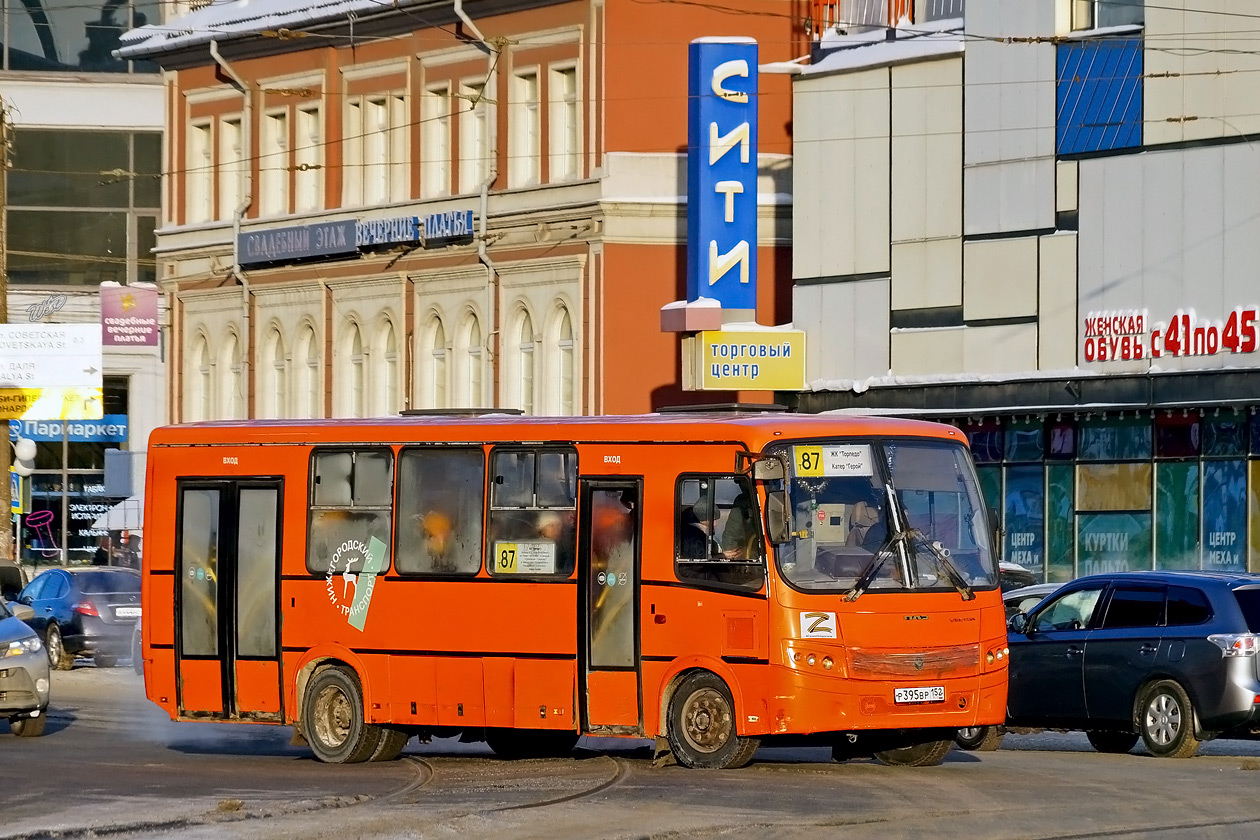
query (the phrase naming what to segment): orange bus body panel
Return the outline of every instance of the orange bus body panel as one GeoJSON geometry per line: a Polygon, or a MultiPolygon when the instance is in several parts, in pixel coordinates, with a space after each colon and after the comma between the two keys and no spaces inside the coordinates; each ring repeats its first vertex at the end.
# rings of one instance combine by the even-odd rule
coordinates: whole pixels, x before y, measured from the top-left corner
{"type": "Polygon", "coordinates": [[[729,686],[742,735],[912,727],[954,727],[1002,722],[1006,695],[1005,661],[991,670],[982,664],[985,651],[1005,641],[1004,614],[996,587],[965,603],[956,592],[869,593],[851,604],[838,594],[797,592],[782,581],[771,557],[767,582],[759,593],[736,593],[683,584],[675,573],[675,496],[678,477],[688,474],[730,474],[739,467],[735,454],[789,441],[898,436],[966,443],[961,431],[936,424],[880,418],[764,414],[736,416],[678,414],[617,418],[417,418],[314,421],[229,421],[160,428],[150,438],[144,594],[147,692],[173,717],[224,714],[219,662],[177,659],[179,572],[176,481],[276,480],[283,483],[278,590],[280,648],[275,661],[236,662],[236,705],[294,723],[302,714],[299,686],[318,662],[343,662],[360,676],[368,722],[418,726],[580,729],[578,696],[598,697],[586,710],[590,726],[636,729],[648,738],[663,733],[667,692],[691,669],[711,670],[729,686]],[[310,460],[312,447],[457,443],[489,449],[498,444],[521,446],[521,440],[576,447],[581,478],[624,477],[642,481],[637,671],[584,671],[579,578],[545,583],[489,577],[484,566],[475,579],[440,580],[399,575],[394,555],[376,583],[361,631],[337,604],[344,580],[311,573],[306,566],[310,460]],[[944,704],[894,705],[889,684],[927,685],[946,684],[944,704]],[[799,614],[819,610],[836,613],[836,639],[802,639],[799,614]],[[949,650],[910,674],[891,673],[904,666],[896,654],[930,647],[949,650]],[[792,661],[792,652],[806,650],[835,660],[834,671],[808,670],[792,661]]]}

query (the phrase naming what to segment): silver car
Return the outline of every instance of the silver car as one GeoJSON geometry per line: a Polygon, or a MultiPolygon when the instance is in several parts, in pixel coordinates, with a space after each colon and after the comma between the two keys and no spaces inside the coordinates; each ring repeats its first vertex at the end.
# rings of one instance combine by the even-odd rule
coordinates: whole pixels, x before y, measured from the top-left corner
{"type": "Polygon", "coordinates": [[[33,616],[34,612],[30,607],[18,604],[10,605],[0,598],[0,717],[7,717],[12,732],[17,736],[36,737],[44,733],[50,694],[50,664],[39,636],[23,621],[33,616]]]}

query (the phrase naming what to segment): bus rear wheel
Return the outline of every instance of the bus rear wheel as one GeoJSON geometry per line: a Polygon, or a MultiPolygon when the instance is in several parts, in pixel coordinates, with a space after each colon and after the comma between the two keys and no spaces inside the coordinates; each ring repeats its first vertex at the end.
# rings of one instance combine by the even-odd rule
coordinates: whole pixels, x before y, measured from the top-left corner
{"type": "Polygon", "coordinates": [[[303,705],[303,722],[306,739],[318,759],[326,763],[339,764],[364,762],[373,756],[383,736],[381,728],[365,722],[361,684],[352,670],[334,666],[317,672],[308,686],[303,705]]]}
{"type": "Polygon", "coordinates": [[[953,738],[939,740],[932,740],[897,748],[876,752],[874,757],[885,765],[894,766],[936,766],[942,763],[954,744],[953,738]]]}
{"type": "Polygon", "coordinates": [[[486,743],[499,757],[510,760],[529,758],[559,758],[569,755],[578,741],[578,732],[562,730],[537,730],[492,728],[487,730],[485,734],[486,743]]]}
{"type": "Polygon", "coordinates": [[[745,766],[751,761],[759,745],[759,739],[740,736],[737,732],[734,704],[729,689],[721,679],[712,673],[701,671],[692,674],[683,680],[671,698],[667,716],[667,736],[672,753],[679,764],[689,768],[714,769],[732,769],[745,766]]]}

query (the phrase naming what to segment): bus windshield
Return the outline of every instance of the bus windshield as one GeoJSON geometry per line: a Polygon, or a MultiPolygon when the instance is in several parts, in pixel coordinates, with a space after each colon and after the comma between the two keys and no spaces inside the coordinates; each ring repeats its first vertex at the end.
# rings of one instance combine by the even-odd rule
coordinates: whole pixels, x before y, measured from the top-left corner
{"type": "Polygon", "coordinates": [[[777,546],[777,558],[782,574],[791,585],[805,590],[846,591],[852,600],[866,591],[957,590],[970,599],[970,589],[997,586],[998,577],[985,510],[970,458],[962,444],[921,440],[835,441],[788,446],[786,453],[792,466],[787,477],[792,529],[787,543],[777,546]]]}

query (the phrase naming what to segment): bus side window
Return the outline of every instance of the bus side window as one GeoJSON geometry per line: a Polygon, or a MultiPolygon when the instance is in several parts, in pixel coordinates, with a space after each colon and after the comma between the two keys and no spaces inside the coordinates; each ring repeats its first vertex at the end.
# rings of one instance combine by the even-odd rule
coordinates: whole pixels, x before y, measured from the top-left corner
{"type": "Polygon", "coordinates": [[[756,591],[762,587],[765,575],[760,522],[751,485],[743,476],[683,476],[676,487],[675,538],[675,571],[679,580],[715,583],[756,591]]]}
{"type": "Polygon", "coordinates": [[[360,572],[369,564],[371,552],[380,544],[379,567],[374,570],[381,574],[389,568],[393,489],[392,484],[393,452],[385,446],[371,449],[337,450],[315,450],[311,456],[310,495],[307,553],[307,570],[314,574],[348,574],[360,572]]]}
{"type": "Polygon", "coordinates": [[[571,449],[496,449],[492,454],[492,479],[487,539],[490,559],[486,567],[494,576],[570,576],[575,568],[576,548],[576,520],[577,454],[571,449]]]}
{"type": "Polygon", "coordinates": [[[408,448],[400,452],[397,518],[397,544],[396,569],[401,574],[449,574],[476,575],[482,562],[482,542],[481,537],[485,466],[484,452],[480,449],[408,448]]]}

